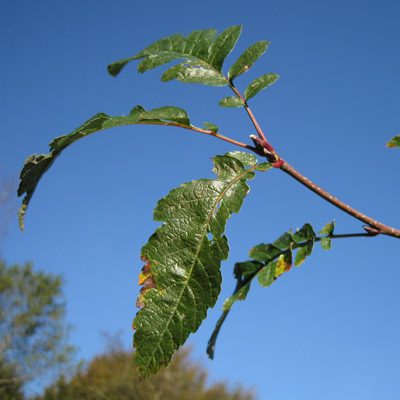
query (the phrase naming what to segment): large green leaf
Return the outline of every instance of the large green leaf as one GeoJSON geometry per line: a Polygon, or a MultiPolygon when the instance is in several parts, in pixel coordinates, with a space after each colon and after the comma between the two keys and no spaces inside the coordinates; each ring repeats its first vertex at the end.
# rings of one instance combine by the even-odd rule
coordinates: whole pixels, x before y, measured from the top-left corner
{"type": "Polygon", "coordinates": [[[251,68],[254,63],[267,49],[269,42],[265,41],[259,41],[254,44],[247,49],[231,67],[228,73],[228,77],[230,81],[231,81],[242,74],[246,72],[251,68]]]}
{"type": "Polygon", "coordinates": [[[390,142],[387,143],[387,147],[400,147],[400,135],[396,135],[398,136],[393,137],[390,142]]]}
{"type": "Polygon", "coordinates": [[[171,191],[166,197],[159,201],[154,212],[154,220],[165,221],[150,238],[148,242],[142,249],[142,259],[147,262],[138,282],[143,285],[137,304],[141,309],[135,317],[133,325],[136,330],[134,337],[135,359],[139,374],[144,377],[156,372],[162,366],[168,363],[174,351],[185,342],[191,332],[195,332],[206,316],[208,308],[213,307],[220,292],[221,280],[220,263],[228,257],[227,239],[224,234],[226,222],[232,213],[239,211],[243,201],[249,190],[246,180],[253,178],[256,170],[255,157],[236,152],[221,156],[217,156],[213,159],[214,165],[213,171],[219,175],[217,180],[206,179],[189,182],[171,191]],[[254,164],[247,170],[245,164],[254,164]]]}
{"type": "Polygon", "coordinates": [[[246,101],[255,96],[257,93],[266,88],[275,82],[279,77],[279,76],[273,73],[269,73],[262,76],[256,79],[252,82],[249,84],[244,93],[246,101]]]}
{"type": "Polygon", "coordinates": [[[140,52],[135,56],[118,61],[109,65],[108,70],[111,75],[117,76],[124,66],[132,60],[143,59],[138,66],[138,71],[142,73],[149,70],[175,60],[185,59],[185,61],[168,69],[162,76],[162,81],[168,81],[172,79],[176,79],[183,82],[192,83],[200,83],[213,86],[221,86],[228,85],[228,81],[221,72],[222,65],[225,59],[232,50],[241,32],[241,26],[232,26],[224,31],[216,38],[216,29],[209,29],[191,32],[186,38],[180,34],[161,39],[153,43],[140,52]]]}
{"type": "MultiPolygon", "coordinates": [[[[293,252],[297,249],[294,265],[299,266],[304,261],[307,256],[311,255],[315,241],[320,241],[325,243],[328,238],[330,243],[330,238],[325,236],[317,238],[311,225],[307,223],[302,228],[294,233],[290,232],[286,232],[273,242],[269,244],[260,244],[254,247],[250,250],[249,257],[253,260],[235,264],[234,274],[237,281],[235,289],[231,297],[226,299],[223,306],[223,312],[208,343],[207,352],[210,358],[213,358],[214,354],[216,340],[221,327],[236,300],[244,300],[248,294],[252,280],[257,277],[261,286],[266,287],[270,286],[280,276],[291,269],[293,262],[293,252]]],[[[328,224],[320,233],[332,235],[333,229],[332,224],[328,224]]]]}
{"type": "Polygon", "coordinates": [[[142,106],[135,106],[128,116],[121,116],[111,117],[106,114],[102,113],[97,114],[86,122],[72,133],[55,138],[50,144],[51,153],[46,155],[42,154],[38,155],[34,154],[27,158],[20,176],[21,180],[17,195],[21,196],[26,193],[19,211],[19,223],[22,230],[24,226],[24,217],[29,203],[39,181],[43,175],[50,167],[63,150],[76,141],[92,133],[114,127],[135,124],[144,124],[167,125],[189,128],[191,127],[188,115],[183,109],[170,106],[163,107],[147,111],[142,106]]]}

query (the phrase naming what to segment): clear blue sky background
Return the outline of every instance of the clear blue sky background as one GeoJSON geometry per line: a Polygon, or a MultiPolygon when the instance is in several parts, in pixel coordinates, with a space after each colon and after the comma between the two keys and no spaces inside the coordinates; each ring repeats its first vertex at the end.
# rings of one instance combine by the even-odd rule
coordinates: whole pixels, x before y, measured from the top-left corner
{"type": "MultiPolygon", "coordinates": [[[[254,113],[276,150],[305,175],[361,211],[399,229],[399,179],[400,151],[386,148],[385,143],[400,132],[399,26],[400,2],[392,0],[336,1],[314,0],[244,1],[133,1],[76,0],[2,2],[0,13],[1,54],[0,73],[0,167],[2,177],[15,177],[30,153],[48,153],[47,144],[55,137],[69,133],[97,112],[125,116],[138,103],[148,109],[168,105],[186,108],[195,126],[207,121],[220,126],[220,133],[246,142],[253,129],[243,110],[218,108],[220,98],[230,95],[228,89],[160,81],[161,69],[139,75],[133,62],[116,79],[108,75],[105,68],[110,62],[133,55],[157,39],[180,32],[186,35],[195,29],[217,28],[219,32],[231,25],[243,24],[243,33],[235,49],[226,61],[225,72],[246,47],[258,40],[271,40],[270,48],[248,73],[236,80],[240,91],[253,79],[270,71],[280,75],[278,82],[249,101],[254,113]]],[[[316,246],[313,256],[265,290],[255,283],[246,301],[235,305],[218,339],[215,361],[207,361],[204,350],[225,299],[234,288],[232,269],[234,262],[246,260],[249,249],[258,243],[272,241],[285,231],[309,222],[317,229],[336,218],[338,233],[362,232],[361,223],[328,204],[279,171],[273,170],[250,182],[251,190],[240,214],[228,220],[227,233],[231,248],[230,259],[223,263],[223,287],[220,299],[198,332],[190,337],[197,357],[202,357],[213,379],[229,379],[257,389],[260,400],[399,399],[400,326],[399,321],[400,241],[387,237],[335,241],[329,253],[316,246]]],[[[8,263],[31,261],[39,268],[64,275],[69,321],[76,326],[70,340],[80,347],[79,357],[89,358],[102,350],[101,331],[114,332],[122,329],[127,348],[131,341],[131,326],[138,291],[137,278],[143,264],[139,259],[140,249],[158,225],[151,218],[156,201],[184,181],[213,177],[211,157],[236,148],[207,136],[180,129],[134,126],[100,132],[71,145],[43,178],[28,210],[25,234],[19,231],[15,216],[0,250],[8,263]]]]}

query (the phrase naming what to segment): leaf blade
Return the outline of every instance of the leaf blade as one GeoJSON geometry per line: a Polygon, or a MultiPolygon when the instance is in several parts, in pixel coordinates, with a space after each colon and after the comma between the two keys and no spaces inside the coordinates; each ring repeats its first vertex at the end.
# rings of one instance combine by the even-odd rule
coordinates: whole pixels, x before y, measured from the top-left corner
{"type": "Polygon", "coordinates": [[[235,96],[230,96],[228,97],[222,98],[219,104],[219,106],[226,107],[244,107],[245,105],[243,101],[239,98],[235,96]]]}
{"type": "Polygon", "coordinates": [[[163,107],[149,111],[140,106],[135,106],[127,116],[119,116],[111,117],[104,113],[98,113],[87,121],[73,132],[56,138],[50,144],[50,154],[34,154],[27,158],[22,169],[20,176],[20,184],[18,190],[18,196],[25,196],[22,201],[18,214],[19,223],[21,230],[24,230],[24,220],[28,206],[39,182],[43,175],[53,164],[56,158],[69,146],[76,141],[96,132],[115,127],[145,123],[159,125],[170,125],[184,127],[191,127],[189,118],[186,112],[181,108],[170,106],[163,107]]]}
{"type": "Polygon", "coordinates": [[[267,49],[270,42],[264,41],[258,41],[247,49],[238,59],[231,67],[228,73],[228,78],[231,82],[237,77],[248,71],[257,60],[264,54],[267,49]]]}
{"type": "Polygon", "coordinates": [[[249,84],[244,93],[246,101],[253,97],[262,90],[273,84],[279,77],[278,75],[273,73],[269,73],[262,76],[256,79],[252,82],[249,84]]]}
{"type": "Polygon", "coordinates": [[[238,159],[227,156],[216,156],[214,160],[214,172],[218,173],[218,180],[202,180],[189,182],[174,190],[157,204],[154,214],[155,220],[164,221],[142,249],[142,255],[149,263],[151,276],[154,276],[155,286],[140,295],[140,303],[144,305],[135,318],[134,322],[135,330],[134,341],[136,349],[135,362],[141,375],[146,376],[157,371],[160,367],[160,363],[167,364],[172,354],[186,339],[190,333],[195,331],[205,317],[208,308],[214,306],[220,290],[221,276],[219,269],[220,262],[228,256],[228,249],[226,238],[223,234],[227,220],[233,212],[238,212],[249,189],[246,183],[247,177],[254,167],[246,170],[238,159]],[[212,239],[208,239],[208,234],[212,234],[212,239]]]}
{"type": "Polygon", "coordinates": [[[223,63],[226,58],[233,49],[241,33],[242,28],[241,24],[236,26],[232,26],[224,30],[215,40],[212,44],[209,50],[209,54],[207,60],[207,62],[213,66],[217,71],[221,71],[223,63]]]}

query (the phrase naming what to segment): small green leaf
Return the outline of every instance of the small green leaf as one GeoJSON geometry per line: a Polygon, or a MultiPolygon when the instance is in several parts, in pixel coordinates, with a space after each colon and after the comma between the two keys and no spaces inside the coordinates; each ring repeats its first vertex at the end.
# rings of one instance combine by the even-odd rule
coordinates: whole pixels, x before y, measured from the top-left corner
{"type": "Polygon", "coordinates": [[[299,243],[310,240],[314,241],[316,236],[314,231],[312,227],[309,223],[306,223],[302,228],[293,234],[292,233],[292,237],[295,243],[299,243]]]}
{"type": "Polygon", "coordinates": [[[321,246],[324,250],[328,250],[331,249],[331,239],[328,237],[322,237],[320,241],[321,242],[321,246]]]}
{"type": "Polygon", "coordinates": [[[219,106],[226,107],[244,107],[245,105],[245,103],[239,98],[235,96],[230,96],[224,98],[220,101],[219,106]]]}
{"type": "Polygon", "coordinates": [[[259,41],[254,44],[247,49],[231,67],[228,73],[228,77],[230,81],[231,81],[242,74],[246,72],[251,68],[254,63],[267,49],[269,42],[265,41],[259,41]]]}
{"type": "Polygon", "coordinates": [[[398,136],[393,137],[390,142],[387,143],[387,147],[392,148],[396,147],[400,147],[400,135],[396,135],[398,136]]]}
{"type": "Polygon", "coordinates": [[[216,133],[218,132],[219,128],[215,125],[211,123],[203,122],[203,125],[209,130],[216,133]]]}
{"type": "Polygon", "coordinates": [[[270,262],[263,268],[261,270],[258,274],[258,281],[262,287],[266,287],[271,285],[275,280],[275,276],[277,263],[276,261],[271,261],[273,262],[270,262]]]}
{"type": "Polygon", "coordinates": [[[209,54],[207,60],[207,62],[213,66],[217,71],[221,71],[222,66],[225,59],[233,49],[241,33],[242,27],[239,25],[230,27],[223,31],[215,40],[212,44],[209,50],[209,54]]]}
{"type": "Polygon", "coordinates": [[[292,236],[291,236],[290,232],[286,232],[271,244],[273,245],[273,246],[283,250],[284,249],[289,249],[291,246],[293,242],[292,236]]]}
{"type": "MultiPolygon", "coordinates": [[[[225,154],[227,156],[235,158],[241,161],[242,164],[247,167],[256,166],[257,164],[257,159],[255,155],[250,153],[247,153],[239,151],[233,151],[225,154]]],[[[258,170],[258,165],[257,168],[258,170]]]]}
{"type": "Polygon", "coordinates": [[[210,66],[202,62],[194,61],[187,61],[180,64],[176,65],[165,71],[162,76],[161,80],[165,82],[170,80],[175,79],[184,83],[196,83],[205,84],[211,86],[224,86],[228,85],[228,82],[222,74],[214,69],[210,66]]]}
{"type": "Polygon", "coordinates": [[[257,170],[262,171],[267,171],[269,169],[273,168],[272,164],[270,163],[261,163],[257,165],[257,170]]]}
{"type": "MultiPolygon", "coordinates": [[[[138,301],[141,309],[133,320],[136,331],[134,336],[135,354],[135,363],[141,376],[145,377],[168,364],[173,352],[186,341],[190,333],[196,331],[206,316],[208,308],[213,307],[220,291],[221,281],[220,262],[228,257],[228,245],[224,233],[227,220],[233,212],[238,212],[249,189],[245,181],[254,175],[255,165],[247,170],[239,159],[244,157],[216,156],[213,160],[218,179],[206,179],[188,182],[173,190],[164,198],[159,201],[154,212],[154,219],[163,223],[150,238],[148,243],[142,248],[142,258],[147,262],[140,279],[143,286],[138,301]]],[[[241,292],[245,296],[245,288],[241,292]]]]}
{"type": "Polygon", "coordinates": [[[246,89],[244,95],[245,93],[245,99],[246,101],[255,96],[257,93],[266,88],[275,82],[279,77],[279,76],[273,73],[269,73],[269,74],[264,75],[254,80],[246,89]]]}
{"type": "Polygon", "coordinates": [[[329,223],[323,227],[319,233],[321,235],[325,235],[329,236],[333,234],[335,226],[335,221],[329,223]]]}
{"type": "Polygon", "coordinates": [[[280,248],[276,247],[272,244],[261,244],[252,248],[249,253],[249,257],[253,259],[254,260],[261,262],[268,262],[272,260],[282,253],[282,251],[280,248]]]}
{"type": "Polygon", "coordinates": [[[140,118],[142,121],[147,120],[155,120],[160,119],[178,123],[186,126],[190,126],[190,121],[188,116],[186,112],[182,109],[177,107],[171,106],[164,106],[166,107],[157,108],[150,111],[145,112],[141,114],[140,118]]]}

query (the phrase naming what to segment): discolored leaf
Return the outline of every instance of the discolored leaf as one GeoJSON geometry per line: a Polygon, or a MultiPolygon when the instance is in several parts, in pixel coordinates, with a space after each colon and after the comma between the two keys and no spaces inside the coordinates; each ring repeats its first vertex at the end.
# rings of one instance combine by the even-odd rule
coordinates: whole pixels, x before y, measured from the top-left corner
{"type": "Polygon", "coordinates": [[[72,133],[55,138],[50,144],[50,154],[31,155],[26,160],[20,176],[21,180],[18,191],[18,196],[26,195],[23,200],[18,214],[20,227],[23,231],[24,225],[24,219],[28,205],[39,181],[43,175],[50,167],[63,150],[76,141],[95,132],[114,127],[136,124],[148,124],[177,126],[187,128],[191,127],[189,118],[186,112],[180,108],[169,106],[147,111],[142,106],[135,106],[128,116],[121,116],[111,117],[106,114],[102,113],[97,114],[86,122],[72,133]]]}
{"type": "Polygon", "coordinates": [[[321,235],[325,235],[329,236],[333,234],[335,226],[335,221],[329,223],[323,227],[319,233],[321,235]]]}
{"type": "Polygon", "coordinates": [[[142,248],[142,255],[148,264],[147,274],[153,278],[155,284],[142,290],[138,300],[142,308],[138,313],[134,321],[135,332],[134,343],[136,348],[135,359],[139,374],[144,377],[157,371],[161,366],[168,363],[174,351],[185,342],[191,332],[195,332],[205,317],[208,309],[214,305],[220,291],[221,279],[220,264],[228,255],[227,238],[223,235],[227,220],[233,212],[238,212],[249,189],[245,181],[254,176],[255,165],[246,170],[240,159],[247,159],[248,156],[236,154],[236,158],[228,155],[214,157],[214,171],[219,175],[217,180],[206,179],[189,182],[173,190],[164,198],[159,201],[154,212],[154,219],[163,223],[150,238],[148,243],[142,248]]]}
{"type": "Polygon", "coordinates": [[[245,99],[246,101],[255,96],[257,93],[271,85],[279,78],[279,76],[273,73],[269,73],[262,76],[256,79],[251,83],[249,85],[246,89],[244,95],[245,95],[245,99]]]}
{"type": "Polygon", "coordinates": [[[242,74],[246,72],[251,68],[254,63],[267,49],[270,42],[264,41],[259,41],[254,44],[247,49],[231,67],[228,73],[228,77],[230,81],[231,81],[242,74]]]}
{"type": "Polygon", "coordinates": [[[396,147],[400,147],[400,135],[398,135],[394,137],[387,143],[387,147],[393,148],[396,147]]]}
{"type": "Polygon", "coordinates": [[[226,107],[244,107],[245,105],[245,103],[239,98],[235,96],[230,96],[224,98],[220,101],[219,106],[226,107]]]}

